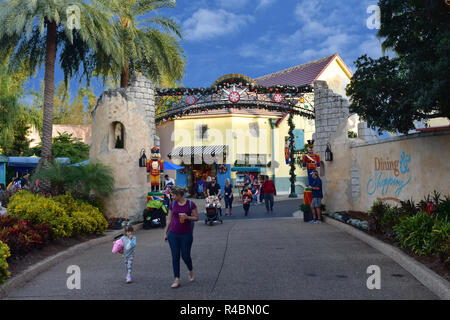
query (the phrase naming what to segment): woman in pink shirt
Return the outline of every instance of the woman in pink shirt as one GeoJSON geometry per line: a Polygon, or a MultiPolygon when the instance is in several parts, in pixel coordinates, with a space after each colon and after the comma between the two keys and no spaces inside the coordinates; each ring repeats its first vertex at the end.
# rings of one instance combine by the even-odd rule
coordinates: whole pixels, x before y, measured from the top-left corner
{"type": "Polygon", "coordinates": [[[172,255],[172,259],[173,271],[175,279],[171,287],[177,289],[180,285],[180,255],[189,270],[189,281],[194,281],[194,275],[191,256],[191,249],[193,241],[193,233],[192,233],[194,221],[198,221],[198,211],[195,203],[184,198],[185,190],[179,187],[174,187],[172,190],[172,202],[170,203],[165,232],[165,241],[169,242],[172,255]]]}

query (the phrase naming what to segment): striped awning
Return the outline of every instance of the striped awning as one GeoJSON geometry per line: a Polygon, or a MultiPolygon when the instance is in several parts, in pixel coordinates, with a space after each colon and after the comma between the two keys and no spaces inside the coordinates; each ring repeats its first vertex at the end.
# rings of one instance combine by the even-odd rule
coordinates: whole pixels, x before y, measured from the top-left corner
{"type": "Polygon", "coordinates": [[[227,147],[226,145],[217,145],[213,146],[194,146],[178,147],[176,148],[170,153],[168,155],[169,158],[174,157],[183,157],[196,156],[209,155],[213,156],[223,154],[225,151],[227,147]]]}

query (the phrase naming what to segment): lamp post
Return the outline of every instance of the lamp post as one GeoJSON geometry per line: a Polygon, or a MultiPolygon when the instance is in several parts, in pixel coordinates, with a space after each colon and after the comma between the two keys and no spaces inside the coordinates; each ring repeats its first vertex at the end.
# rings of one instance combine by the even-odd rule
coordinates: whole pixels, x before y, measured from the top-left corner
{"type": "Polygon", "coordinates": [[[290,175],[291,189],[291,193],[289,194],[289,198],[296,198],[298,197],[296,193],[295,192],[295,184],[296,180],[295,169],[294,146],[294,135],[293,130],[294,132],[295,126],[293,120],[294,114],[293,116],[293,112],[290,112],[289,119],[288,118],[289,130],[289,138],[290,166],[290,175]]]}
{"type": "Polygon", "coordinates": [[[275,147],[274,134],[274,130],[276,125],[277,119],[273,118],[270,118],[269,121],[271,128],[271,154],[272,152],[271,161],[272,166],[271,164],[273,178],[271,179],[275,182],[275,147]]]}

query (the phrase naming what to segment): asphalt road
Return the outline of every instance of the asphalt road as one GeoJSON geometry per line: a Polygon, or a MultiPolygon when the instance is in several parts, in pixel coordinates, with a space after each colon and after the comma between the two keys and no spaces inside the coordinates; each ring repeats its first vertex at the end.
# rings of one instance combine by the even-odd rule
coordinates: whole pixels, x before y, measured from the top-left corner
{"type": "Polygon", "coordinates": [[[437,299],[437,297],[400,266],[368,245],[329,225],[304,223],[301,219],[289,217],[298,207],[298,201],[277,202],[275,217],[268,217],[263,206],[252,207],[249,219],[245,219],[237,207],[233,218],[225,217],[224,223],[208,226],[201,221],[196,224],[192,252],[196,281],[189,284],[185,265],[181,263],[182,286],[177,289],[169,288],[173,280],[169,245],[163,242],[163,229],[141,230],[136,232],[137,242],[133,272],[133,283],[125,284],[125,269],[121,256],[111,253],[112,244],[99,245],[54,266],[8,296],[7,299],[156,299],[186,299],[190,300],[205,299],[257,300],[280,299],[437,299]],[[368,277],[367,268],[372,265],[380,266],[381,273],[381,290],[369,290],[366,284],[368,277]],[[81,272],[81,289],[68,290],[66,283],[69,276],[66,271],[70,265],[79,265],[81,272]]]}

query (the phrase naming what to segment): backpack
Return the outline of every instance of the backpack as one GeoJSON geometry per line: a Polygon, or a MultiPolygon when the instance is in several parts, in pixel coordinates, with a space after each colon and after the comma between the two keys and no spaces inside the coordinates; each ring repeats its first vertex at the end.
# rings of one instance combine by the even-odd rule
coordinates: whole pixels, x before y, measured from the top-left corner
{"type": "Polygon", "coordinates": [[[198,191],[199,193],[203,193],[204,191],[204,185],[203,184],[199,184],[198,187],[198,191]]]}

